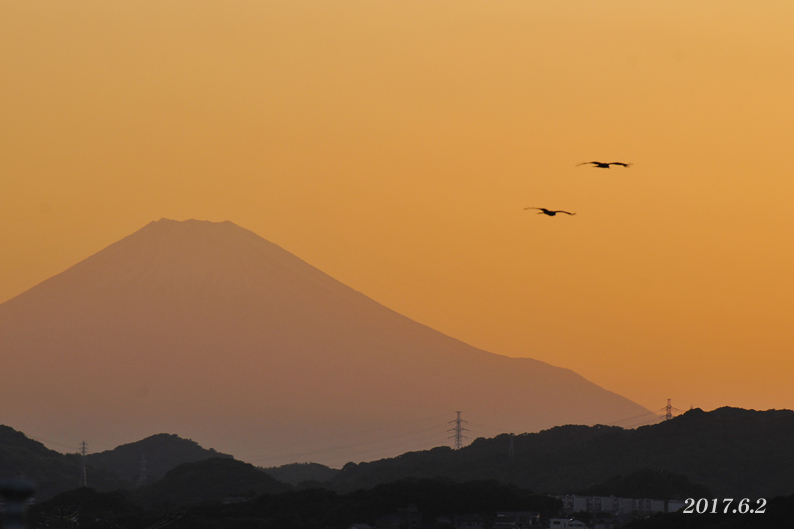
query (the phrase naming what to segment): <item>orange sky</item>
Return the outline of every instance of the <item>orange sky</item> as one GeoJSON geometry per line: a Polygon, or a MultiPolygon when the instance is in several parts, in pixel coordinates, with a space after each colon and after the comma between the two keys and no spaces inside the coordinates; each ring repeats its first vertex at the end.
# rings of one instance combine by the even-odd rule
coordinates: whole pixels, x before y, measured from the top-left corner
{"type": "Polygon", "coordinates": [[[384,305],[452,336],[495,353],[530,357],[568,368],[655,411],[672,398],[676,407],[794,408],[794,217],[789,209],[794,197],[794,64],[794,4],[788,0],[760,2],[732,1],[616,2],[291,0],[278,2],[141,1],[129,2],[4,0],[0,8],[0,302],[5,301],[158,218],[230,220],[261,235],[384,305]],[[576,217],[551,218],[522,210],[529,205],[576,211],[576,217]],[[574,167],[589,160],[635,162],[629,170],[574,167]]]}

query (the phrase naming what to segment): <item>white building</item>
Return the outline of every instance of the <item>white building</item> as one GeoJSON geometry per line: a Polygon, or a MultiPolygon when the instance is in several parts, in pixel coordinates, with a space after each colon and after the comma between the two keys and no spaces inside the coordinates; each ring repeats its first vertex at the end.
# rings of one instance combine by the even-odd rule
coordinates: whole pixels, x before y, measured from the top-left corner
{"type": "Polygon", "coordinates": [[[611,497],[566,495],[556,497],[563,501],[563,510],[568,513],[581,512],[597,513],[601,512],[615,515],[637,513],[646,515],[661,512],[675,512],[684,506],[683,502],[675,500],[666,501],[657,499],[639,499],[611,497]]]}
{"type": "Polygon", "coordinates": [[[667,512],[676,512],[681,509],[686,505],[685,501],[679,500],[669,500],[667,503],[667,512]]]}
{"type": "Polygon", "coordinates": [[[554,518],[550,520],[550,529],[585,529],[586,527],[584,523],[578,520],[570,519],[564,519],[554,518]]]}

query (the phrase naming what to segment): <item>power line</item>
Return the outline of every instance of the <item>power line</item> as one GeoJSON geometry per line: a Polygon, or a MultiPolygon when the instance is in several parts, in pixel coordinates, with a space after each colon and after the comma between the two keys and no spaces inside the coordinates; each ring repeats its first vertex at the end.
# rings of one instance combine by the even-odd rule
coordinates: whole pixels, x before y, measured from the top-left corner
{"type": "Polygon", "coordinates": [[[334,446],[316,450],[310,450],[302,452],[284,454],[253,460],[252,463],[260,463],[266,461],[294,457],[325,455],[332,455],[339,452],[346,451],[355,451],[356,453],[369,452],[382,449],[386,449],[395,444],[388,441],[402,440],[397,444],[402,445],[415,444],[424,440],[431,439],[443,439],[444,432],[439,430],[438,425],[432,425],[394,435],[390,435],[373,439],[362,440],[358,442],[334,446]]]}
{"type": "Polygon", "coordinates": [[[39,442],[43,444],[45,443],[57,446],[68,449],[74,451],[79,451],[79,445],[75,446],[76,445],[69,445],[46,439],[39,437],[33,437],[35,436],[25,434],[28,438],[39,442]]]}
{"type": "Polygon", "coordinates": [[[649,411],[638,415],[621,419],[608,423],[608,425],[615,426],[619,426],[624,423],[635,423],[639,426],[650,424],[654,424],[659,421],[659,416],[654,413],[649,411]]]}
{"type": "Polygon", "coordinates": [[[55,445],[70,450],[70,453],[79,453],[79,443],[75,444],[68,444],[43,437],[37,434],[42,433],[49,437],[54,437],[58,438],[63,436],[63,432],[48,429],[36,424],[15,418],[13,419],[0,419],[0,423],[4,424],[20,432],[28,438],[39,442],[43,444],[55,445]]]}
{"type": "MultiPolygon", "coordinates": [[[[375,432],[402,426],[414,425],[430,421],[435,421],[440,418],[446,416],[446,414],[439,414],[437,415],[416,420],[404,421],[400,423],[393,423],[365,430],[351,431],[332,436],[326,437],[323,439],[328,442],[375,432]]],[[[318,451],[308,451],[300,453],[292,453],[275,456],[259,453],[251,453],[235,454],[241,456],[253,462],[257,462],[285,457],[294,457],[313,454],[326,451],[329,449],[322,449],[318,451]]],[[[406,432],[397,436],[388,434],[384,437],[378,437],[350,444],[338,445],[332,449],[343,449],[353,447],[363,443],[376,442],[381,439],[387,440],[405,436],[415,432],[429,431],[431,429],[438,428],[437,424],[426,426],[412,432],[406,432]]]]}
{"type": "Polygon", "coordinates": [[[497,434],[501,434],[505,433],[506,429],[487,425],[477,422],[468,422],[469,426],[476,430],[488,430],[492,432],[496,432],[497,434]]]}

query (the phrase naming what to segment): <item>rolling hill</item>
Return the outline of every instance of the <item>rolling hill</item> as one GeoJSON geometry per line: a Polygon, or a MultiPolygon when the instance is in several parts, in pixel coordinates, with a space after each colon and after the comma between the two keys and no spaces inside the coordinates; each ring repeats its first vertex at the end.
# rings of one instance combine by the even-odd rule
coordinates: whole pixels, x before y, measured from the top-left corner
{"type": "Polygon", "coordinates": [[[204,449],[194,441],[182,438],[173,434],[157,434],[136,442],[124,444],[111,450],[86,455],[87,462],[94,467],[104,469],[132,482],[138,483],[144,460],[146,472],[145,481],[151,483],[160,479],[170,470],[182,464],[214,458],[224,458],[233,459],[230,455],[219,453],[212,449],[204,449]]]}

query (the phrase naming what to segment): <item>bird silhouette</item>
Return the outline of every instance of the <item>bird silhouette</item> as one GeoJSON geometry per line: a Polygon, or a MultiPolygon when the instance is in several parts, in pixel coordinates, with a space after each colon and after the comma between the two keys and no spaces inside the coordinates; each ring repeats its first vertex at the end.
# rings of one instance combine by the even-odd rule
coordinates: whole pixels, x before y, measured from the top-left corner
{"type": "Polygon", "coordinates": [[[609,169],[611,165],[615,165],[622,166],[626,168],[630,167],[633,163],[613,162],[606,163],[604,162],[593,161],[589,162],[584,162],[576,165],[579,166],[588,164],[592,164],[596,168],[605,168],[609,169]]]}
{"type": "Polygon", "coordinates": [[[535,209],[540,210],[537,214],[544,214],[550,216],[554,216],[558,213],[564,213],[572,216],[576,214],[561,210],[549,210],[545,208],[531,207],[527,207],[523,210],[535,209]]]}

